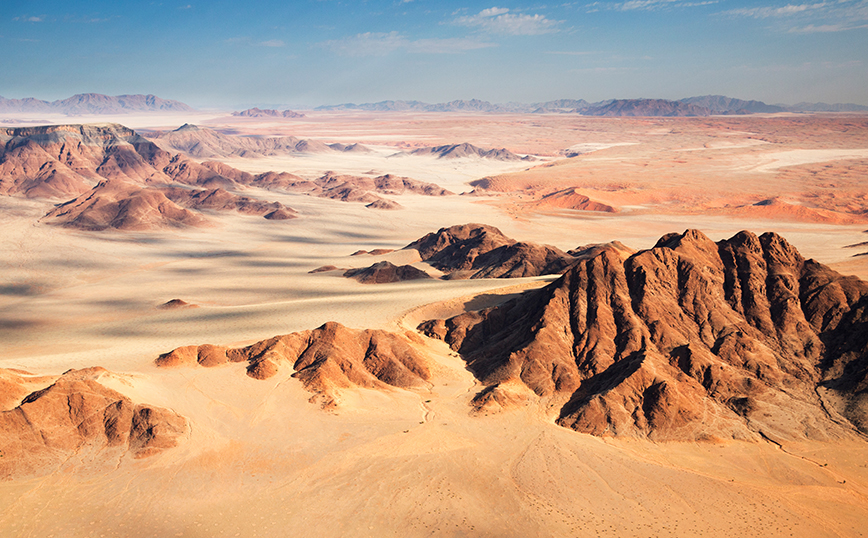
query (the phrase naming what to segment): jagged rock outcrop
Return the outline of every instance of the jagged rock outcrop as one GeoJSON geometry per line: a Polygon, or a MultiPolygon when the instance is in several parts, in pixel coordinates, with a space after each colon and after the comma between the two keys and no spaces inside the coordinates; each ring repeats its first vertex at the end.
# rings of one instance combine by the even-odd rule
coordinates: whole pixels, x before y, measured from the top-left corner
{"type": "Polygon", "coordinates": [[[7,479],[46,474],[52,472],[74,458],[77,467],[98,469],[107,465],[115,465],[127,452],[137,459],[152,456],[175,446],[188,431],[187,420],[169,410],[148,405],[135,403],[125,396],[100,384],[100,378],[110,373],[101,368],[89,368],[82,370],[70,370],[43,389],[30,393],[13,410],[0,411],[0,478],[7,479]]]}
{"type": "Polygon", "coordinates": [[[656,440],[833,438],[853,434],[853,426],[866,433],[866,402],[868,391],[868,283],[838,273],[801,255],[779,235],[742,232],[717,244],[696,230],[664,236],[654,248],[627,256],[623,250],[605,247],[580,258],[558,281],[494,308],[421,324],[420,331],[442,339],[464,356],[470,370],[491,390],[504,383],[520,381],[538,395],[561,403],[558,424],[589,434],[647,437],[656,440]]]}
{"type": "Polygon", "coordinates": [[[389,387],[410,388],[424,385],[431,376],[427,360],[411,346],[411,339],[420,339],[413,333],[400,334],[381,330],[354,330],[331,321],[316,329],[293,333],[264,340],[243,348],[226,348],[212,345],[184,346],[156,358],[156,364],[162,367],[199,365],[212,367],[231,362],[248,362],[247,375],[256,379],[269,379],[285,368],[291,369],[293,377],[301,381],[305,388],[316,395],[312,400],[319,400],[324,407],[338,406],[340,389],[355,387],[383,389],[389,387]]]}
{"type": "Polygon", "coordinates": [[[503,235],[497,228],[486,225],[469,223],[440,229],[435,233],[430,233],[403,248],[416,249],[423,261],[448,274],[445,278],[511,278],[561,273],[574,261],[573,257],[553,247],[524,242],[518,242],[503,235]]]}
{"type": "Polygon", "coordinates": [[[387,261],[382,261],[365,268],[359,268],[347,270],[342,276],[354,279],[364,284],[375,284],[390,283],[410,280],[427,279],[432,277],[427,273],[410,265],[397,266],[387,261]]]}

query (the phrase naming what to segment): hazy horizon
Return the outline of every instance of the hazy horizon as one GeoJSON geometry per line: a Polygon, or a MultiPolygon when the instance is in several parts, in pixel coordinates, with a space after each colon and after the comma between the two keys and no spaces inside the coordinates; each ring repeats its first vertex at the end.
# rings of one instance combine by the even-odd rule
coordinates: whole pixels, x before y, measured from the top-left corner
{"type": "Polygon", "coordinates": [[[815,102],[868,104],[868,71],[865,66],[868,43],[868,0],[794,4],[782,2],[647,0],[572,2],[546,6],[511,2],[450,2],[433,4],[424,0],[370,1],[360,5],[331,1],[200,4],[193,2],[139,4],[50,0],[4,7],[0,16],[0,39],[5,49],[0,95],[9,98],[35,97],[51,101],[79,93],[153,94],[201,107],[222,107],[244,103],[296,103],[310,105],[413,99],[432,103],[475,98],[492,102],[536,102],[565,98],[602,99],[650,97],[672,99],[711,93],[775,103],[815,102]]]}

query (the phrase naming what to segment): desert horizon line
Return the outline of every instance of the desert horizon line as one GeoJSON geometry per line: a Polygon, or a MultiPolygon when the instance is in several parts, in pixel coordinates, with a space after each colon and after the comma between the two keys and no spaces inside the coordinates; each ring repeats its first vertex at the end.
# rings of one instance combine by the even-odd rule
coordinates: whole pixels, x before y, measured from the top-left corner
{"type": "MultiPolygon", "coordinates": [[[[18,97],[6,97],[0,93],[0,112],[49,112],[53,109],[73,107],[77,104],[96,99],[136,99],[141,102],[136,106],[141,110],[188,111],[263,109],[289,109],[311,111],[366,109],[373,111],[444,112],[534,112],[541,108],[575,109],[605,106],[613,103],[650,102],[665,103],[704,104],[714,112],[715,106],[708,106],[708,100],[715,99],[718,105],[726,103],[722,110],[734,111],[746,106],[759,109],[750,112],[843,112],[868,111],[868,105],[852,102],[800,101],[792,104],[780,102],[769,103],[756,99],[747,99],[719,94],[705,94],[674,99],[659,97],[616,97],[593,101],[582,98],[566,97],[541,101],[514,101],[496,102],[474,97],[465,99],[431,102],[414,99],[384,99],[376,101],[348,101],[322,104],[300,103],[250,102],[227,105],[191,105],[178,99],[167,99],[154,94],[130,93],[112,95],[95,92],[75,93],[69,97],[50,101],[32,96],[18,97]]],[[[121,102],[121,108],[127,107],[121,102]]]]}

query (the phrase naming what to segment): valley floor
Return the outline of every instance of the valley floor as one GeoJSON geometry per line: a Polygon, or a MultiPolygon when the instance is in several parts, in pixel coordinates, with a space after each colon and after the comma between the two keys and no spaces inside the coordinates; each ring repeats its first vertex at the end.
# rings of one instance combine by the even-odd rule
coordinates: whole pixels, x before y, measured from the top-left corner
{"type": "MultiPolygon", "coordinates": [[[[247,190],[297,210],[301,218],[276,222],[235,214],[210,215],[212,228],[146,232],[82,232],[47,225],[39,220],[54,203],[0,197],[0,367],[54,375],[71,368],[101,366],[113,372],[99,382],[131,398],[171,409],[189,419],[191,430],[179,447],[145,459],[122,458],[115,468],[80,468],[73,459],[49,476],[0,482],[0,536],[283,536],[300,533],[323,536],[862,536],[868,532],[868,443],[858,440],[829,443],[664,443],[591,437],[554,425],[556,409],[544,401],[501,414],[471,417],[469,402],[482,387],[443,343],[427,339],[418,345],[432,360],[434,374],[428,387],[416,390],[345,390],[337,411],[322,411],[288,370],[264,381],[249,378],[240,363],[211,368],[157,369],[154,358],[179,346],[208,343],[237,346],[335,321],[353,328],[411,329],[421,321],[487,305],[551,281],[554,277],[406,282],[367,286],[333,272],[308,274],[320,266],[361,267],[381,260],[422,265],[414,250],[351,257],[357,249],[399,249],[437,228],[474,221],[499,227],[508,237],[553,245],[564,250],[616,240],[636,249],[649,248],[665,233],[696,227],[716,241],[744,229],[779,232],[807,257],[868,280],[868,248],[845,248],[868,241],[868,224],[854,208],[843,222],[759,211],[723,211],[729,202],[694,200],[694,191],[652,206],[651,192],[660,181],[659,193],[678,191],[694,170],[711,170],[695,190],[701,191],[742,163],[754,168],[730,193],[746,189],[763,173],[773,184],[756,190],[761,197],[824,172],[792,169],[821,162],[853,174],[842,197],[848,205],[868,195],[859,167],[868,160],[868,131],[863,124],[837,136],[847,152],[795,156],[788,151],[830,149],[811,131],[801,141],[783,140],[784,126],[745,137],[781,146],[767,155],[757,154],[759,145],[729,143],[733,128],[694,123],[628,124],[589,120],[575,126],[560,118],[497,120],[487,133],[469,120],[446,122],[432,116],[421,126],[403,120],[384,126],[356,116],[341,121],[325,114],[301,122],[308,135],[346,141],[393,143],[425,134],[425,142],[464,141],[552,158],[556,150],[579,144],[617,144],[549,168],[484,163],[426,166],[367,156],[326,163],[280,159],[233,160],[230,165],[253,172],[275,169],[321,171],[327,163],[342,172],[417,172],[449,189],[470,191],[467,180],[484,176],[523,189],[441,197],[401,195],[402,210],[377,212],[361,205],[295,194],[247,190]],[[588,197],[609,191],[620,212],[602,213],[523,204],[566,177],[588,187],[588,197]],[[683,165],[662,163],[649,154],[671,150],[654,142],[676,127],[690,127],[703,152],[727,151],[725,158],[703,157],[683,165]],[[630,182],[619,195],[598,178],[622,167],[630,182]],[[156,307],[176,297],[198,307],[165,311],[156,307]],[[640,189],[639,163],[653,169],[640,189]],[[542,121],[545,131],[526,130],[531,121],[542,121]],[[791,167],[779,174],[770,162],[791,167]],[[361,123],[372,132],[358,136],[361,123]]],[[[806,193],[828,203],[833,186],[787,193],[790,203],[806,193]]],[[[284,134],[269,126],[240,123],[233,128],[284,134]]]]}

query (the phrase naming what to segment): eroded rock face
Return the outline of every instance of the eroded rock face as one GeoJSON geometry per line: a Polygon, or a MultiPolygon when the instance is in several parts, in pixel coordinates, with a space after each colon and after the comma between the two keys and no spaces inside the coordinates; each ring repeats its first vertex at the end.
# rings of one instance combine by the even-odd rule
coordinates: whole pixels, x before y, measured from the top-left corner
{"type": "Polygon", "coordinates": [[[420,338],[412,333],[405,335],[379,330],[354,330],[334,322],[329,322],[316,329],[279,336],[242,348],[229,349],[211,345],[189,346],[178,348],[157,358],[156,364],[163,367],[201,364],[207,368],[229,362],[248,362],[247,375],[256,379],[269,379],[288,366],[292,370],[292,377],[299,379],[308,390],[316,394],[324,407],[337,406],[340,388],[358,387],[383,389],[389,387],[409,388],[423,385],[431,376],[427,360],[411,346],[410,338],[420,338]]]}
{"type": "Polygon", "coordinates": [[[505,236],[496,227],[473,223],[440,229],[435,233],[430,233],[403,248],[417,250],[421,258],[439,270],[449,274],[449,278],[510,278],[562,273],[574,261],[573,257],[553,247],[524,242],[518,242],[505,236]]]}
{"type": "Polygon", "coordinates": [[[387,261],[382,261],[365,268],[351,269],[344,273],[343,277],[353,278],[362,283],[369,284],[375,284],[399,282],[409,280],[428,279],[432,278],[427,273],[410,265],[397,266],[387,261]]]}
{"type": "Polygon", "coordinates": [[[623,435],[661,440],[725,438],[826,438],[847,435],[851,424],[865,431],[865,393],[868,370],[868,283],[844,276],[803,257],[781,237],[770,232],[759,237],[747,231],[716,244],[698,231],[664,236],[654,248],[625,257],[622,250],[608,246],[585,255],[555,283],[498,307],[420,325],[422,332],[442,339],[463,355],[472,373],[490,388],[518,380],[540,396],[564,400],[558,424],[595,435],[623,435]]]}
{"type": "Polygon", "coordinates": [[[68,371],[45,388],[29,394],[13,409],[0,413],[0,477],[6,479],[51,473],[71,460],[77,467],[97,469],[107,465],[115,465],[127,452],[136,458],[148,457],[175,446],[188,430],[186,419],[169,410],[137,403],[99,383],[100,377],[108,372],[101,368],[68,371]]]}

